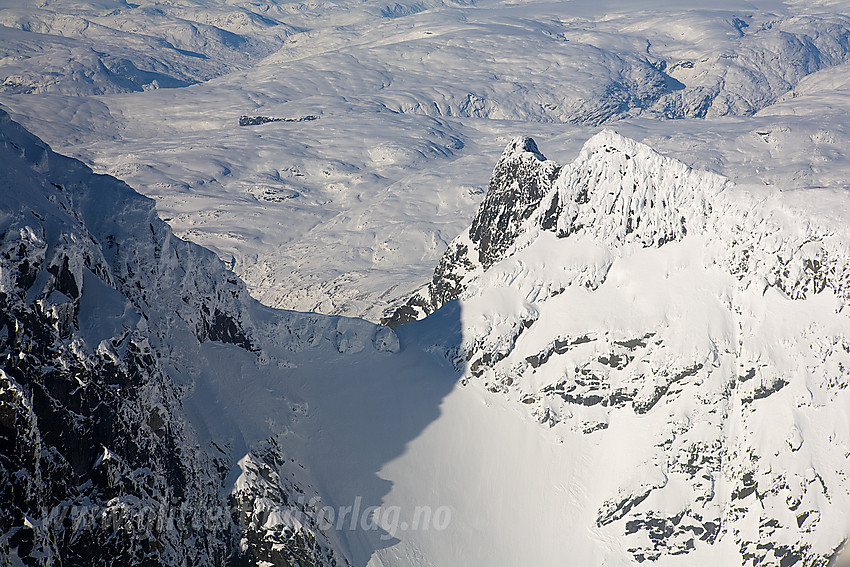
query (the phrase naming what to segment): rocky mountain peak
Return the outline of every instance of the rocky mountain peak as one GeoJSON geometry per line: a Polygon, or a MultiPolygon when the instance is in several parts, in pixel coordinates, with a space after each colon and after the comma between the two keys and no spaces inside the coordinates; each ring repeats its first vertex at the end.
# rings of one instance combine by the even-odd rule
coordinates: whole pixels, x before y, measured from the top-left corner
{"type": "Polygon", "coordinates": [[[526,136],[519,136],[512,139],[508,144],[504,150],[500,161],[504,161],[514,156],[526,153],[531,153],[540,161],[545,161],[546,158],[539,150],[536,143],[533,138],[526,136]]]}
{"type": "Polygon", "coordinates": [[[683,163],[659,154],[646,145],[606,129],[589,138],[572,164],[563,167],[544,157],[531,137],[517,137],[508,144],[493,171],[487,193],[468,229],[451,244],[436,268],[432,281],[383,322],[393,326],[424,316],[461,293],[469,281],[507,256],[522,236],[533,239],[539,230],[553,232],[562,238],[578,232],[590,234],[614,246],[636,241],[645,246],[659,245],[682,238],[690,229],[705,225],[715,196],[725,188],[726,178],[706,172],[694,171],[683,163]]]}
{"type": "Polygon", "coordinates": [[[557,164],[549,161],[540,153],[534,140],[528,137],[517,137],[509,143],[496,166],[490,181],[488,191],[469,230],[470,240],[478,247],[478,261],[486,268],[494,263],[514,241],[520,230],[521,223],[526,220],[551,186],[559,171],[557,164]]]}

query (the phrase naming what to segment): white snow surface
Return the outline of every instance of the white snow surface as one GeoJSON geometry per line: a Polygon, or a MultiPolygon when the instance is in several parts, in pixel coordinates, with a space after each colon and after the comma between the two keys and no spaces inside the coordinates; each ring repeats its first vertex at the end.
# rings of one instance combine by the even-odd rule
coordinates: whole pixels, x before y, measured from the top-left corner
{"type": "MultiPolygon", "coordinates": [[[[270,310],[250,300],[211,254],[174,238],[153,219],[150,202],[21,136],[6,122],[6,152],[17,152],[44,181],[26,192],[4,192],[9,218],[24,239],[53,256],[85,246],[95,270],[71,264],[83,296],[107,294],[101,311],[82,316],[83,350],[95,348],[94,341],[130,326],[152,330],[153,346],[172,378],[184,386],[183,406],[201,446],[225,448],[234,464],[229,479],[236,493],[267,482],[257,474],[255,452],[270,442],[286,456],[276,474],[327,506],[398,507],[397,522],[385,514],[382,529],[326,529],[324,538],[354,565],[555,565],[564,563],[630,565],[651,557],[659,565],[749,564],[753,561],[824,564],[850,533],[850,488],[845,473],[850,447],[846,368],[850,365],[850,324],[846,316],[848,243],[839,217],[801,215],[798,202],[768,188],[750,189],[659,155],[647,146],[606,130],[590,139],[551,190],[563,197],[582,185],[590,190],[576,217],[586,224],[564,237],[537,228],[534,214],[506,257],[472,281],[464,295],[425,319],[399,328],[397,336],[364,321],[270,310]],[[257,350],[192,338],[195,299],[238,318],[257,350]],[[103,289],[133,290],[135,277],[154,295],[130,293],[146,324],[103,289]],[[426,529],[410,529],[418,507],[444,511],[446,522],[426,529]],[[176,296],[163,303],[152,300],[177,277],[188,303],[176,296]],[[111,234],[124,243],[102,260],[93,246],[111,234]],[[680,226],[667,205],[672,198],[686,214],[687,233],[666,230],[680,226]],[[150,233],[169,244],[153,264],[150,233]],[[618,232],[632,211],[646,229],[618,232]],[[631,205],[594,217],[604,203],[631,205]],[[127,270],[129,257],[137,267],[113,281],[109,270],[127,270]],[[671,237],[662,243],[648,238],[661,228],[671,237]]],[[[256,500],[257,509],[269,511],[265,527],[302,525],[274,500],[256,500]]],[[[15,178],[28,179],[16,161],[15,178]]]]}
{"type": "MultiPolygon", "coordinates": [[[[591,186],[589,202],[559,219],[560,229],[578,218],[581,229],[564,238],[538,227],[536,215],[503,261],[474,276],[462,298],[393,334],[361,320],[278,311],[238,298],[259,354],[214,342],[174,344],[166,362],[175,379],[186,381],[185,407],[201,441],[227,445],[235,461],[230,477],[236,491],[250,480],[250,451],[273,437],[296,463],[281,469],[333,506],[399,506],[406,522],[416,506],[448,507],[452,519],[443,530],[328,530],[328,538],[353,565],[632,565],[651,556],[657,565],[741,565],[753,554],[771,565],[796,552],[821,565],[850,535],[850,427],[847,221],[850,137],[846,3],[724,2],[713,7],[665,2],[480,3],[172,2],[157,11],[147,2],[42,2],[40,6],[6,0],[1,3],[4,90],[0,100],[12,116],[56,147],[148,194],[176,234],[212,249],[268,306],[374,319],[427,281],[443,250],[469,224],[503,145],[517,134],[530,134],[564,167],[552,191],[568,201],[582,185],[591,186]],[[177,88],[100,70],[92,45],[109,41],[137,68],[194,84],[177,88]],[[238,127],[240,115],[318,119],[238,127]],[[627,217],[642,218],[644,232],[626,232],[627,217]],[[239,35],[252,49],[234,48],[225,32],[239,35]],[[547,352],[546,362],[534,367],[529,359],[547,352]],[[670,535],[653,540],[653,525],[670,535]]],[[[79,313],[88,347],[140,322],[124,302],[102,290],[79,313]]],[[[191,248],[216,279],[229,277],[212,258],[191,248]]],[[[82,287],[97,290],[103,285],[89,275],[82,287]]],[[[90,218],[111,214],[93,207],[90,218]]]]}
{"type": "Polygon", "coordinates": [[[54,0],[38,3],[3,0],[0,72],[6,74],[0,100],[16,118],[58,149],[119,178],[157,200],[157,209],[178,234],[212,249],[245,280],[254,296],[270,306],[361,316],[374,320],[425,282],[444,248],[467,224],[481,198],[489,171],[505,143],[516,134],[534,135],[563,164],[601,124],[617,122],[619,131],[683,160],[731,177],[789,188],[841,187],[846,176],[846,81],[850,36],[847,9],[836,3],[724,2],[708,8],[697,3],[547,2],[311,2],[146,2],[54,0]],[[319,120],[236,127],[240,115],[295,119],[316,115],[319,120]],[[183,83],[153,82],[156,72],[183,83]]]}

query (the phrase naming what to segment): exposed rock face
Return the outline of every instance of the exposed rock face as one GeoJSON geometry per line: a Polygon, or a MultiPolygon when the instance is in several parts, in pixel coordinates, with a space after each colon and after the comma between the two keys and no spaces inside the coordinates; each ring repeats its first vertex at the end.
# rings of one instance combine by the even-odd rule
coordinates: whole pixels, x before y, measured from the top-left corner
{"type": "Polygon", "coordinates": [[[267,117],[268,116],[250,116],[244,115],[239,118],[238,124],[243,127],[250,126],[257,126],[274,122],[300,122],[317,120],[319,116],[313,115],[308,115],[297,118],[267,117]]]}
{"type": "MultiPolygon", "coordinates": [[[[228,516],[207,516],[206,511],[220,509],[216,488],[223,481],[214,474],[216,464],[192,451],[174,386],[163,372],[144,332],[134,330],[102,342],[95,352],[88,352],[73,335],[75,302],[49,305],[43,295],[28,305],[24,296],[29,288],[5,289],[2,297],[3,367],[0,372],[3,494],[2,555],[15,554],[26,564],[40,564],[41,558],[61,558],[64,562],[96,565],[120,561],[129,564],[176,564],[185,558],[190,564],[224,564],[232,550],[228,516]],[[177,529],[167,529],[169,521],[181,526],[177,529]]],[[[47,296],[61,294],[54,288],[47,296]]],[[[3,240],[5,249],[13,242],[3,240]]]]}
{"type": "Polygon", "coordinates": [[[508,145],[494,170],[486,196],[469,229],[469,238],[478,250],[478,261],[485,270],[502,258],[506,250],[513,244],[521,230],[521,224],[531,215],[558,175],[560,168],[540,153],[534,141],[529,137],[515,139],[508,145]]]}
{"type": "MultiPolygon", "coordinates": [[[[0,118],[0,159],[5,169],[0,185],[0,432],[0,555],[27,565],[71,564],[88,565],[336,565],[338,561],[322,533],[305,521],[283,533],[251,509],[257,491],[277,494],[276,514],[294,505],[288,498],[305,489],[271,474],[256,474],[264,459],[281,459],[268,448],[230,496],[227,477],[234,465],[230,454],[201,442],[183,410],[183,390],[192,387],[193,364],[183,353],[213,340],[257,357],[264,334],[251,315],[254,304],[239,281],[227,273],[213,253],[175,238],[157,215],[152,202],[113,178],[95,175],[79,162],[58,155],[1,113],[0,118]]],[[[304,346],[332,320],[293,317],[279,320],[272,331],[304,346]]],[[[346,333],[331,329],[341,346],[346,333]]]]}
{"type": "Polygon", "coordinates": [[[287,460],[282,448],[273,438],[243,458],[238,462],[241,472],[231,497],[236,523],[241,532],[240,547],[243,551],[242,558],[245,564],[299,565],[303,567],[318,567],[338,565],[334,554],[323,540],[315,520],[315,514],[305,496],[304,490],[296,483],[282,476],[287,467],[287,460]]]}
{"type": "Polygon", "coordinates": [[[469,229],[452,243],[442,257],[429,284],[417,292],[403,305],[382,320],[383,324],[393,327],[425,316],[459,295],[472,275],[500,260],[522,230],[521,225],[534,211],[557,177],[561,168],[545,158],[531,138],[520,136],[509,143],[494,170],[487,193],[469,229]]]}

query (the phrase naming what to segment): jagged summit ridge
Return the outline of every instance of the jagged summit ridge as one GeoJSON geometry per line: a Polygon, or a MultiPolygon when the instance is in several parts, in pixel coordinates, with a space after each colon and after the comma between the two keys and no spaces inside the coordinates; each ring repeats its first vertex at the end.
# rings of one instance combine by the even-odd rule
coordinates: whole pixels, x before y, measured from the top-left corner
{"type": "Polygon", "coordinates": [[[727,180],[719,175],[695,170],[676,160],[659,154],[646,145],[607,129],[589,138],[572,164],[562,167],[544,157],[532,139],[520,136],[508,144],[493,172],[487,193],[469,229],[452,242],[437,267],[432,281],[413,295],[408,302],[382,321],[393,326],[424,316],[458,295],[473,278],[508,255],[518,240],[534,239],[539,229],[554,232],[560,237],[589,231],[610,243],[640,242],[644,246],[660,245],[681,238],[689,229],[704,226],[712,201],[727,186],[727,180]]]}
{"type": "Polygon", "coordinates": [[[530,194],[518,185],[558,166],[512,150],[497,166],[503,185],[492,186],[476,218],[480,234],[518,226],[505,247],[484,266],[478,256],[481,237],[474,241],[468,230],[450,245],[430,284],[408,303],[411,314],[425,314],[454,298],[448,309],[462,312],[462,344],[445,352],[465,374],[462,383],[507,399],[546,429],[550,429],[594,465],[587,474],[562,478],[582,497],[580,508],[595,511],[585,524],[600,540],[615,541],[633,561],[686,560],[698,564],[713,553],[722,553],[727,564],[827,565],[846,538],[850,491],[845,473],[850,446],[847,433],[822,435],[845,418],[850,348],[850,243],[839,223],[807,214],[776,190],[736,186],[722,176],[693,168],[612,132],[602,132],[587,142],[573,163],[560,169],[537,203],[507,207],[510,197],[530,194]],[[615,462],[630,473],[605,476],[601,463],[615,462]]]}
{"type": "MultiPolygon", "coordinates": [[[[767,281],[794,297],[804,296],[807,290],[829,287],[842,297],[850,297],[850,287],[845,267],[835,259],[842,257],[846,244],[836,236],[841,230],[834,223],[803,219],[776,194],[739,189],[722,175],[692,168],[678,160],[660,154],[646,145],[606,129],[588,139],[572,164],[562,167],[542,156],[534,142],[522,137],[511,141],[495,167],[487,194],[469,228],[452,242],[438,264],[431,282],[416,292],[404,305],[382,320],[392,327],[427,315],[458,295],[487,269],[537,239],[542,232],[553,232],[558,238],[589,237],[614,249],[626,246],[656,247],[683,239],[687,234],[710,231],[730,245],[728,269],[741,277],[767,281]],[[813,242],[793,237],[777,239],[776,235],[787,222],[800,227],[813,242]],[[770,242],[768,249],[785,252],[766,255],[760,241],[770,242]]],[[[593,270],[594,276],[583,283],[596,287],[607,271],[593,270]]]]}
{"type": "Polygon", "coordinates": [[[727,183],[725,178],[708,172],[696,171],[679,161],[662,156],[647,146],[609,131],[605,131],[588,140],[572,167],[565,169],[539,207],[540,214],[533,223],[562,237],[581,231],[589,232],[611,244],[636,242],[644,246],[657,246],[682,238],[690,229],[699,230],[703,228],[727,183]]]}

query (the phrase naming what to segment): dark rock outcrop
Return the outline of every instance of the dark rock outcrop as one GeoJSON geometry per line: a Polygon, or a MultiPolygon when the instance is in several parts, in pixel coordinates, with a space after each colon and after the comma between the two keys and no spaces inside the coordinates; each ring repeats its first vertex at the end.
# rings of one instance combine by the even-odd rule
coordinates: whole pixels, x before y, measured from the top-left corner
{"type": "MultiPolygon", "coordinates": [[[[227,272],[213,253],[174,237],[167,225],[157,218],[153,202],[112,177],[95,175],[81,163],[56,154],[0,111],[0,161],[6,169],[0,179],[0,408],[0,557],[16,565],[224,565],[333,566],[338,562],[322,533],[307,526],[289,528],[284,548],[274,546],[279,538],[261,522],[244,520],[245,496],[258,493],[250,478],[232,500],[228,495],[233,456],[201,441],[183,407],[184,389],[192,386],[192,367],[183,362],[184,351],[214,340],[250,357],[259,355],[250,299],[243,284],[227,272]]],[[[296,484],[279,479],[265,482],[285,507],[288,495],[300,490],[296,484]]],[[[302,320],[291,334],[311,332],[302,320]]]]}

